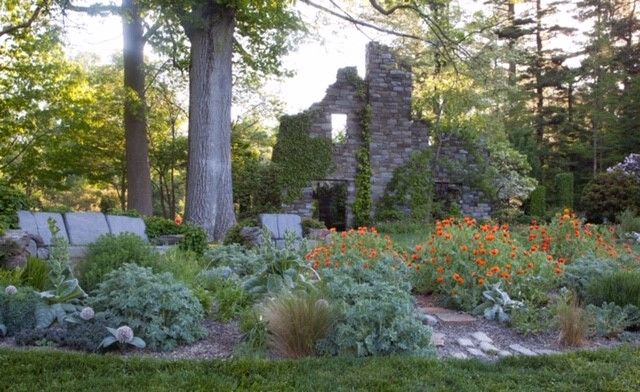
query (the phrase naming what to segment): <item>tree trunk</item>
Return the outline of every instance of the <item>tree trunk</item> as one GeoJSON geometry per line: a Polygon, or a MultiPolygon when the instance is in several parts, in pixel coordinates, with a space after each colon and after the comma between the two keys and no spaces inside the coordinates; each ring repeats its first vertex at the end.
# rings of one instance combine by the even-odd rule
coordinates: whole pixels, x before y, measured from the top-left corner
{"type": "Polygon", "coordinates": [[[144,45],[143,27],[138,6],[136,0],[122,0],[122,17],[124,42],[123,51],[125,99],[124,106],[124,121],[126,149],[127,181],[128,185],[127,198],[127,208],[136,210],[143,215],[152,215],[152,192],[146,128],[146,102],[145,98],[144,45]]]}
{"type": "Polygon", "coordinates": [[[543,112],[544,106],[544,91],[542,81],[543,54],[542,37],[542,16],[543,12],[541,4],[541,0],[536,0],[536,47],[535,68],[534,72],[536,89],[536,134],[538,143],[542,143],[544,139],[544,116],[543,112]]]}
{"type": "Polygon", "coordinates": [[[212,2],[208,2],[199,8],[194,9],[194,24],[188,30],[191,46],[190,90],[187,181],[186,209],[185,214],[187,221],[200,225],[207,231],[209,239],[219,241],[223,239],[227,231],[236,222],[233,207],[231,166],[231,106],[233,35],[235,24],[235,16],[232,9],[212,2]]]}

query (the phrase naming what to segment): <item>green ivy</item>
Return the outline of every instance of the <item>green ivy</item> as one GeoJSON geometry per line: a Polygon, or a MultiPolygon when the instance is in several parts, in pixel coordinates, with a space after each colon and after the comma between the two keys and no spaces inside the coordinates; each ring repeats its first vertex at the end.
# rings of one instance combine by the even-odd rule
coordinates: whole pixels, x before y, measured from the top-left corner
{"type": "Polygon", "coordinates": [[[357,172],[355,182],[356,193],[353,208],[356,226],[369,226],[371,223],[371,214],[373,202],[372,197],[371,181],[372,173],[370,154],[371,133],[370,135],[371,109],[368,104],[363,107],[361,115],[362,143],[356,153],[357,165],[357,172]]]}
{"type": "Polygon", "coordinates": [[[411,220],[424,222],[430,220],[432,216],[434,192],[434,184],[431,167],[431,154],[429,150],[422,150],[414,153],[407,164],[395,170],[392,178],[385,189],[385,193],[378,203],[377,210],[377,221],[393,221],[407,218],[407,211],[411,220]]]}
{"type": "Polygon", "coordinates": [[[281,190],[284,202],[292,202],[301,196],[302,191],[311,181],[325,177],[332,169],[332,145],[330,139],[310,137],[308,133],[313,119],[313,113],[308,111],[297,115],[281,117],[277,141],[274,147],[272,159],[279,170],[281,190]]]}

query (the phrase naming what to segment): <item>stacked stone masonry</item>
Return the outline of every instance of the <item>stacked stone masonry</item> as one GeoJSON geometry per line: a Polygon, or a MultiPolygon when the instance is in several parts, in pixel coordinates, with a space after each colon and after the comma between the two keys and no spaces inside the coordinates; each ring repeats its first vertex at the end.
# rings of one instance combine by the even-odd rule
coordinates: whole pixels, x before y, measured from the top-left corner
{"type": "MultiPolygon", "coordinates": [[[[372,173],[372,197],[375,205],[382,196],[395,170],[407,164],[413,152],[429,148],[429,133],[426,123],[412,118],[411,110],[412,88],[412,75],[410,67],[399,62],[390,48],[372,41],[366,49],[366,76],[364,81],[358,76],[356,67],[348,67],[338,70],[336,82],[328,87],[325,97],[306,111],[312,115],[312,124],[309,130],[309,136],[331,138],[332,124],[331,120],[332,114],[345,114],[347,118],[346,140],[342,143],[334,143],[333,148],[334,171],[325,178],[317,179],[316,183],[326,182],[330,183],[341,182],[347,186],[347,221],[350,226],[353,222],[352,206],[355,199],[355,180],[358,168],[356,153],[362,142],[361,113],[368,104],[371,112],[370,131],[371,140],[369,148],[372,173]]],[[[464,185],[460,179],[455,179],[446,168],[436,163],[446,159],[464,165],[472,164],[469,154],[461,141],[452,135],[441,141],[433,174],[437,185],[444,191],[446,197],[458,203],[463,213],[478,218],[488,218],[491,212],[491,205],[483,200],[482,193],[464,185]]],[[[284,212],[297,214],[303,217],[311,217],[313,213],[313,184],[309,185],[299,200],[283,207],[284,212]]]]}

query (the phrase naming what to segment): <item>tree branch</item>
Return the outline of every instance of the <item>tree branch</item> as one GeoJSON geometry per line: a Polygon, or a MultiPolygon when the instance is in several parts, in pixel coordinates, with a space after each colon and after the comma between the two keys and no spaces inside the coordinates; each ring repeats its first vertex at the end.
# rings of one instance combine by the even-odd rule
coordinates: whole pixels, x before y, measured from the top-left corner
{"type": "Polygon", "coordinates": [[[38,5],[30,17],[25,21],[21,23],[15,25],[5,26],[0,32],[0,38],[4,35],[12,34],[18,30],[28,28],[32,25],[41,13],[48,5],[48,1],[44,1],[38,5]]]}
{"type": "Polygon", "coordinates": [[[329,14],[342,19],[350,22],[357,25],[362,26],[384,33],[404,38],[406,38],[428,43],[428,44],[434,46],[438,46],[433,42],[424,38],[416,35],[399,32],[389,29],[378,26],[371,23],[356,19],[350,16],[341,14],[330,9],[326,7],[316,3],[310,0],[299,0],[303,3],[325,12],[329,14]]]}
{"type": "Polygon", "coordinates": [[[87,6],[77,6],[71,3],[71,0],[65,0],[62,4],[63,9],[72,11],[77,12],[81,12],[86,13],[93,16],[100,15],[111,14],[115,14],[120,15],[122,12],[122,7],[111,4],[107,4],[97,3],[87,6]]]}

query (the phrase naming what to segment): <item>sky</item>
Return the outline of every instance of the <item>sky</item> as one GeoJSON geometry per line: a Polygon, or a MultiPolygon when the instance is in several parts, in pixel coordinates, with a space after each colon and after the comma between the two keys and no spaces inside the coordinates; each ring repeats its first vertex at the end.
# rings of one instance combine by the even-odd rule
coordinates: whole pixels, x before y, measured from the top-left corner
{"type": "MultiPolygon", "coordinates": [[[[315,22],[320,26],[313,34],[298,45],[296,50],[283,59],[284,66],[294,72],[294,76],[283,80],[275,80],[267,82],[267,91],[284,101],[285,112],[289,114],[300,112],[315,102],[321,100],[327,87],[334,82],[337,70],[346,66],[357,66],[360,75],[364,77],[365,45],[372,39],[384,42],[390,41],[391,37],[365,29],[364,33],[348,22],[323,14],[314,8],[299,2],[296,7],[306,21],[315,22]]],[[[93,54],[99,63],[109,63],[113,56],[122,52],[122,30],[120,18],[112,16],[106,17],[93,17],[82,14],[69,12],[65,20],[66,34],[66,49],[68,56],[73,57],[87,53],[93,54]]],[[[482,1],[462,0],[466,12],[482,9],[482,1]]],[[[559,20],[559,22],[575,25],[575,21],[559,20]]],[[[317,0],[318,3],[330,5],[328,0],[317,0]]],[[[152,56],[151,49],[147,46],[147,54],[152,56]]],[[[79,0],[79,4],[90,2],[85,0],[79,0]]],[[[560,46],[567,43],[559,43],[560,46]]]]}

